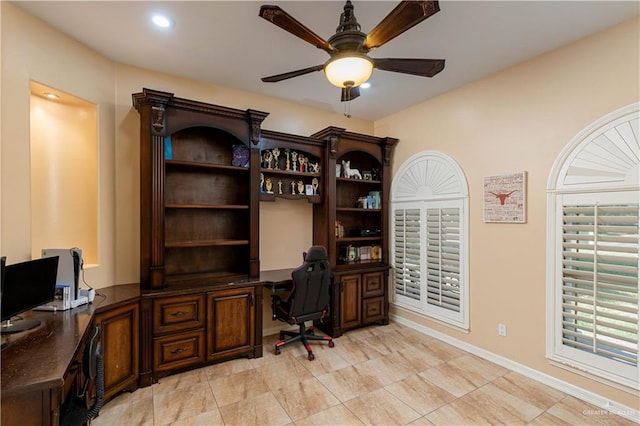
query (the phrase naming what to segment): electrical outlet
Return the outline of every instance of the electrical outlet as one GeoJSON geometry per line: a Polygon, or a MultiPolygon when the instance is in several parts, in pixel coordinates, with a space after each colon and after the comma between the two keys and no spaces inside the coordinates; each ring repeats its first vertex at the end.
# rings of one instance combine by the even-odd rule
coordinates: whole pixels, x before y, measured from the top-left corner
{"type": "Polygon", "coordinates": [[[504,324],[498,324],[498,335],[501,336],[505,337],[507,334],[506,325],[504,324]]]}

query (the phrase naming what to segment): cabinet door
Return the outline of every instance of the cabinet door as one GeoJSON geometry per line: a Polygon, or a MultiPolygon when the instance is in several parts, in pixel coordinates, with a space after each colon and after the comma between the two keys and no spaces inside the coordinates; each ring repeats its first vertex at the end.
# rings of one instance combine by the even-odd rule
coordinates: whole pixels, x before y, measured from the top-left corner
{"type": "Polygon", "coordinates": [[[108,400],[124,389],[133,390],[137,389],[139,366],[138,362],[139,356],[139,306],[137,302],[96,314],[95,325],[100,325],[102,334],[102,347],[104,362],[105,401],[108,400]]]}
{"type": "Polygon", "coordinates": [[[255,341],[255,287],[239,288],[240,289],[214,291],[208,294],[207,303],[207,360],[220,360],[244,354],[253,356],[255,341]]]}
{"type": "Polygon", "coordinates": [[[360,326],[361,320],[361,274],[353,274],[351,275],[343,275],[340,279],[340,325],[342,329],[360,326]]]}

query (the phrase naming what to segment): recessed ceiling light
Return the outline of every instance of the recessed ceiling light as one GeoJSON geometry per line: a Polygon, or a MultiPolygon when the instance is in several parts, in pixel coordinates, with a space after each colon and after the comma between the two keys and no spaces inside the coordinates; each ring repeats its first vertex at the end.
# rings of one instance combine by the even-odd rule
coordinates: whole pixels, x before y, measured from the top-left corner
{"type": "Polygon", "coordinates": [[[164,15],[158,14],[154,14],[151,19],[153,23],[157,26],[161,28],[168,28],[173,26],[173,22],[171,19],[164,15]]]}
{"type": "Polygon", "coordinates": [[[53,93],[44,93],[44,96],[50,99],[59,99],[59,96],[53,93]]]}
{"type": "Polygon", "coordinates": [[[371,83],[367,82],[360,84],[360,87],[364,89],[369,89],[367,88],[371,87],[371,83]]]}

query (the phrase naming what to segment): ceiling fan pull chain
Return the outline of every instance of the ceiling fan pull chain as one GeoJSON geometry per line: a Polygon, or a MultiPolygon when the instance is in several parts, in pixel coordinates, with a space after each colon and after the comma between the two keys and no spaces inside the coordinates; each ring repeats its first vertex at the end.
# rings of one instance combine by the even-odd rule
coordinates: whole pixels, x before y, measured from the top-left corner
{"type": "Polygon", "coordinates": [[[349,100],[345,102],[344,103],[344,116],[348,118],[351,118],[350,109],[350,105],[351,101],[349,100]]]}

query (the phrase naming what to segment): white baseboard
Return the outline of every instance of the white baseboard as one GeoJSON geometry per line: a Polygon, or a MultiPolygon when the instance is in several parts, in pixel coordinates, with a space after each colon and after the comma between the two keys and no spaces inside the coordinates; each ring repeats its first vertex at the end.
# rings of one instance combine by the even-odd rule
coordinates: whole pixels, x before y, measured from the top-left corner
{"type": "Polygon", "coordinates": [[[424,334],[447,343],[518,373],[572,396],[631,421],[640,424],[640,411],[609,400],[599,395],[556,378],[501,356],[439,332],[406,319],[395,314],[390,314],[390,319],[414,329],[424,334]]]}

